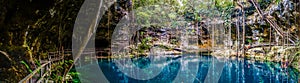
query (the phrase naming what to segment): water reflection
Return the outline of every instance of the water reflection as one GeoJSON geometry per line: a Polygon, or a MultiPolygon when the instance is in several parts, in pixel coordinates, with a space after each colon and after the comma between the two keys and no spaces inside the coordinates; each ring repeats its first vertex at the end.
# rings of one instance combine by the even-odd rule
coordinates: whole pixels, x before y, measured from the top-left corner
{"type": "MultiPolygon", "coordinates": [[[[174,82],[175,78],[178,78],[177,75],[179,73],[184,75],[179,76],[181,79],[180,80],[189,80],[195,83],[211,82],[228,83],[257,83],[261,82],[268,83],[297,83],[299,75],[300,73],[291,68],[282,68],[279,63],[253,61],[241,59],[241,60],[236,59],[232,60],[226,59],[218,59],[214,57],[208,56],[163,56],[165,57],[159,56],[155,56],[147,57],[140,57],[123,59],[122,60],[133,62],[130,64],[132,65],[126,64],[127,67],[120,67],[114,60],[102,59],[104,60],[99,60],[99,64],[103,72],[108,80],[113,83],[120,83],[118,82],[125,83],[129,82],[131,83],[150,82],[148,83],[157,82],[163,82],[167,83],[174,82]],[[138,80],[129,76],[121,71],[125,70],[132,71],[129,73],[136,74],[140,73],[135,71],[130,66],[135,66],[141,69],[145,69],[150,68],[160,70],[159,74],[154,77],[150,79],[138,80]],[[221,68],[221,72],[213,72],[221,68]],[[224,66],[225,67],[220,67],[220,64],[224,66]],[[211,67],[212,72],[209,71],[211,67]],[[194,71],[197,73],[190,73],[194,71]],[[156,60],[158,62],[152,62],[156,60]]],[[[148,73],[142,73],[151,76],[156,73],[149,71],[145,71],[148,73]]]]}

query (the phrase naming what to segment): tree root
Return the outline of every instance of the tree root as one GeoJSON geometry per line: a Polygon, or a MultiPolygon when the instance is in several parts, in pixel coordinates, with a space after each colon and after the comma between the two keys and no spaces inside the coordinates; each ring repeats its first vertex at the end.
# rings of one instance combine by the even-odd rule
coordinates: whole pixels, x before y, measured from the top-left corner
{"type": "Polygon", "coordinates": [[[0,50],[0,53],[4,55],[9,61],[13,61],[12,60],[6,52],[0,50]]]}
{"type": "Polygon", "coordinates": [[[255,0],[250,0],[255,7],[255,8],[260,16],[262,18],[270,24],[273,29],[274,27],[274,29],[282,38],[286,38],[284,37],[289,36],[288,38],[288,40],[294,44],[295,44],[295,41],[294,41],[290,38],[289,37],[295,37],[292,35],[288,34],[284,32],[276,22],[268,18],[266,18],[265,14],[264,16],[262,10],[260,8],[257,4],[256,0],[254,1],[255,0]]]}

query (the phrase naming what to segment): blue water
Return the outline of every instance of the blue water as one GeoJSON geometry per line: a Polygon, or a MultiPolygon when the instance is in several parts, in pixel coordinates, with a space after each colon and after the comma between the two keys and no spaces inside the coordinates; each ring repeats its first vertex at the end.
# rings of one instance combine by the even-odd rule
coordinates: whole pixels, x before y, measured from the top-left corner
{"type": "Polygon", "coordinates": [[[99,60],[99,64],[103,72],[108,80],[112,83],[158,83],[183,82],[204,83],[202,82],[213,83],[266,83],[298,83],[299,72],[292,68],[282,68],[280,63],[267,62],[263,62],[243,59],[226,59],[222,58],[220,59],[210,56],[200,56],[186,55],[184,56],[152,56],[131,58],[115,59],[103,59],[99,60]],[[140,69],[142,71],[137,71],[136,69],[140,69]]]}

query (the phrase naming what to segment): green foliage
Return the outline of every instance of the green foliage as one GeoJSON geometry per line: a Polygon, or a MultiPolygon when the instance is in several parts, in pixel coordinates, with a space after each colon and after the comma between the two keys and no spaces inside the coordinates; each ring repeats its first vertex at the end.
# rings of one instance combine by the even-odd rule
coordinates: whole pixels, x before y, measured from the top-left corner
{"type": "Polygon", "coordinates": [[[264,38],[260,37],[258,40],[258,42],[262,43],[264,40],[264,38]]]}
{"type": "Polygon", "coordinates": [[[278,4],[279,4],[281,0],[275,0],[275,3],[278,4]]]}
{"type": "Polygon", "coordinates": [[[170,42],[172,44],[178,45],[179,44],[179,40],[177,39],[171,39],[170,42]]]}
{"type": "Polygon", "coordinates": [[[75,72],[71,71],[73,72],[69,72],[69,75],[73,76],[77,76],[81,74],[79,72],[75,72]]]}
{"type": "Polygon", "coordinates": [[[1,32],[0,39],[0,50],[7,52],[12,58],[14,62],[4,61],[1,62],[14,63],[4,67],[5,71],[1,70],[3,75],[7,74],[12,75],[4,78],[0,78],[0,80],[7,80],[5,79],[20,81],[25,75],[21,74],[27,74],[25,70],[32,72],[31,67],[36,64],[39,66],[41,65],[36,57],[41,57],[43,60],[47,57],[45,53],[53,51],[57,51],[60,47],[71,48],[72,34],[73,27],[78,11],[84,0],[72,1],[51,0],[47,1],[21,0],[23,1],[13,0],[8,1],[1,1],[0,3],[2,7],[0,9],[1,13],[0,20],[0,34],[1,32]],[[13,67],[16,67],[16,69],[12,71],[8,70],[13,67]],[[19,65],[15,65],[15,63],[22,63],[19,65]],[[30,60],[27,64],[25,61],[30,60]]]}
{"type": "MultiPolygon", "coordinates": [[[[67,72],[65,72],[67,68],[69,68],[72,63],[73,65],[73,60],[62,60],[64,61],[60,61],[56,63],[52,64],[52,68],[54,69],[51,69],[52,74],[51,74],[50,78],[51,77],[50,79],[54,80],[56,82],[62,82],[63,80],[63,74],[65,73],[67,72]]],[[[67,73],[70,74],[71,73],[72,74],[71,77],[76,77],[77,73],[75,72],[70,71],[70,72],[67,73]],[[74,75],[76,76],[73,76],[74,75]]]]}
{"type": "Polygon", "coordinates": [[[21,61],[21,62],[27,69],[30,73],[32,73],[32,69],[30,67],[25,61],[21,61]]]}
{"type": "MultiPolygon", "coordinates": [[[[291,58],[292,62],[291,60],[291,65],[295,68],[297,69],[300,70],[300,66],[299,68],[300,63],[299,64],[300,60],[299,62],[300,58],[300,51],[298,51],[293,55],[288,58],[291,58]],[[297,68],[297,67],[298,67],[298,68],[297,68]]],[[[298,48],[299,48],[299,47],[298,46],[298,48]]]]}
{"type": "Polygon", "coordinates": [[[41,65],[40,61],[36,60],[35,59],[35,64],[36,62],[37,66],[41,66],[41,65]]]}
{"type": "Polygon", "coordinates": [[[252,43],[253,42],[252,39],[247,39],[248,44],[249,43],[252,43]]]}
{"type": "MultiPolygon", "coordinates": [[[[29,58],[28,55],[32,56],[34,63],[39,66],[41,65],[37,58],[38,57],[47,57],[47,52],[52,51],[57,51],[60,47],[71,48],[72,35],[73,27],[78,11],[84,0],[75,1],[69,0],[49,0],[44,2],[28,0],[8,0],[1,2],[3,7],[1,9],[0,26],[0,49],[11,54],[15,62],[11,63],[19,63],[21,60],[21,67],[15,67],[20,70],[2,74],[11,74],[17,72],[25,72],[21,70],[27,70],[32,73],[31,67],[32,65],[26,63],[24,60],[29,58]],[[24,65],[27,68],[21,69],[24,65]],[[24,4],[17,4],[22,3],[24,4]]],[[[226,26],[230,24],[231,17],[234,6],[233,0],[213,0],[214,2],[207,0],[205,2],[213,2],[208,4],[199,1],[183,0],[165,0],[161,1],[157,0],[132,0],[134,10],[136,10],[136,18],[139,25],[144,26],[156,25],[164,27],[174,27],[182,25],[178,20],[185,15],[190,15],[194,21],[200,21],[206,18],[215,17],[222,17],[225,21],[226,26]],[[152,7],[145,7],[150,6],[152,7]]],[[[62,79],[62,74],[69,64],[73,63],[73,60],[66,60],[54,65],[54,70],[53,79],[58,80],[62,79]]],[[[138,49],[142,52],[151,48],[151,36],[146,38],[142,39],[141,44],[139,44],[138,49]]],[[[115,15],[108,15],[102,17],[110,17],[105,19],[106,22],[101,22],[99,26],[118,24],[114,22],[117,18],[116,11],[111,13],[115,15]]],[[[105,38],[105,41],[110,41],[110,34],[114,31],[106,28],[100,31],[97,37],[105,38]]],[[[263,10],[270,5],[271,2],[278,4],[283,0],[258,0],[259,4],[263,10]]],[[[285,24],[278,24],[281,26],[287,25],[291,24],[284,19],[283,20],[285,24]]],[[[73,76],[80,75],[76,72],[70,72],[69,74],[73,76]]],[[[288,20],[292,20],[299,18],[291,14],[293,17],[288,20]]],[[[178,40],[173,39],[170,43],[178,43],[178,40]]],[[[264,38],[259,38],[258,42],[263,42],[264,38]]],[[[296,20],[294,24],[300,24],[296,20]]],[[[278,22],[279,18],[275,17],[278,22]]],[[[247,40],[248,42],[252,42],[251,40],[247,40]]],[[[9,67],[13,67],[16,65],[12,65],[9,67]]],[[[16,81],[20,79],[12,79],[16,81]]],[[[112,25],[107,27],[113,27],[112,25]]],[[[21,79],[21,76],[17,77],[21,79]]],[[[7,78],[1,78],[1,80],[7,78]]]]}
{"type": "Polygon", "coordinates": [[[215,7],[219,10],[224,11],[229,8],[233,7],[233,1],[231,0],[215,0],[215,7]]]}
{"type": "Polygon", "coordinates": [[[149,43],[152,39],[152,37],[147,37],[143,39],[142,38],[141,44],[138,45],[138,50],[140,53],[144,53],[144,51],[149,50],[150,50],[150,49],[152,45],[149,44],[149,43]]]}
{"type": "Polygon", "coordinates": [[[232,0],[216,0],[215,2],[215,6],[218,11],[216,12],[218,12],[222,15],[219,16],[223,17],[221,18],[225,20],[225,25],[229,26],[230,24],[231,18],[232,20],[231,16],[233,13],[233,11],[234,5],[232,0]]]}
{"type": "Polygon", "coordinates": [[[68,74],[73,78],[72,81],[72,82],[76,83],[80,83],[79,77],[80,73],[75,71],[70,71],[68,74]]]}
{"type": "Polygon", "coordinates": [[[155,5],[149,5],[144,7],[136,8],[135,12],[136,14],[135,18],[136,18],[137,25],[145,27],[150,27],[150,25],[155,25],[163,27],[167,27],[171,26],[173,22],[178,22],[175,20],[181,19],[177,17],[179,16],[175,9],[171,6],[173,5],[157,4],[155,5]]]}
{"type": "Polygon", "coordinates": [[[234,8],[234,5],[232,0],[215,0],[215,2],[206,1],[202,2],[193,1],[185,0],[169,0],[165,1],[147,0],[135,0],[133,1],[134,5],[133,6],[136,11],[136,15],[138,24],[142,26],[159,25],[159,26],[170,27],[175,27],[177,25],[181,24],[177,22],[180,22],[175,20],[180,20],[179,16],[180,17],[188,17],[190,18],[185,18],[186,21],[196,21],[200,22],[204,18],[209,17],[213,17],[218,16],[223,18],[227,24],[225,25],[229,25],[229,21],[231,20],[232,9],[234,8]],[[201,17],[204,15],[206,17],[201,17]]]}
{"type": "Polygon", "coordinates": [[[158,47],[169,50],[171,50],[171,48],[167,46],[163,45],[159,45],[158,47]]]}

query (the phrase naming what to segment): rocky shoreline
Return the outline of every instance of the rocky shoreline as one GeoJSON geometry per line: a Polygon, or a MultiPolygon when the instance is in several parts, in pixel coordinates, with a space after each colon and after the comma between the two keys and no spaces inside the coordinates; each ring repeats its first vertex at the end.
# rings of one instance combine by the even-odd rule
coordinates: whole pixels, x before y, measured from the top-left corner
{"type": "Polygon", "coordinates": [[[180,55],[188,53],[203,53],[207,52],[209,56],[210,55],[219,58],[227,58],[225,57],[234,58],[243,58],[261,61],[279,62],[282,63],[282,67],[286,67],[290,66],[300,71],[300,51],[299,53],[300,47],[294,46],[284,46],[268,45],[250,46],[246,46],[245,50],[245,54],[243,56],[241,49],[238,50],[234,47],[230,48],[225,46],[222,46],[218,48],[212,46],[212,42],[211,38],[201,38],[205,35],[203,31],[199,31],[200,34],[203,33],[202,35],[193,35],[197,33],[186,34],[188,35],[185,37],[180,37],[184,35],[183,33],[177,33],[178,29],[172,28],[166,28],[156,27],[152,26],[154,27],[143,28],[136,32],[133,39],[129,41],[133,43],[117,53],[118,56],[111,56],[111,58],[116,58],[125,56],[130,55],[129,57],[141,56],[156,55],[180,55]],[[183,41],[186,40],[193,40],[198,39],[196,43],[186,45],[185,43],[191,41],[183,41]],[[188,38],[195,38],[193,39],[186,39],[188,38]]]}
{"type": "Polygon", "coordinates": [[[253,48],[246,50],[245,55],[246,56],[243,56],[241,51],[237,53],[236,50],[229,49],[227,50],[217,50],[211,53],[212,56],[219,57],[237,57],[249,59],[259,61],[265,61],[276,62],[280,62],[282,65],[282,67],[286,67],[290,66],[300,71],[300,65],[299,67],[300,62],[300,58],[299,53],[300,47],[292,46],[272,46],[270,50],[270,47],[259,47],[253,48]]]}

